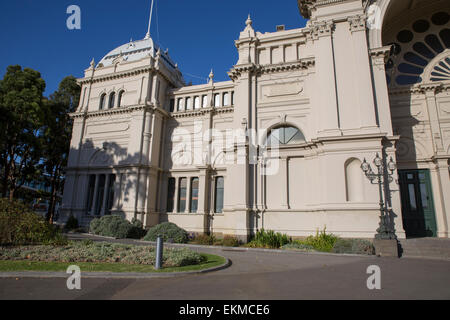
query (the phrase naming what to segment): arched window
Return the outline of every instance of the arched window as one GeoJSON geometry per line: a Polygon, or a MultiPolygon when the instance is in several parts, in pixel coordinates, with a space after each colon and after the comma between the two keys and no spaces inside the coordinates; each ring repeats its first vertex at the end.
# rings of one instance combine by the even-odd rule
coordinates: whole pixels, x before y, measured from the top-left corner
{"type": "Polygon", "coordinates": [[[220,107],[220,94],[215,94],[214,97],[214,106],[216,107],[220,107]]]}
{"type": "Polygon", "coordinates": [[[269,146],[278,145],[297,144],[305,142],[305,138],[301,131],[295,127],[289,126],[282,126],[284,127],[279,127],[271,130],[267,138],[267,145],[269,146]]]}
{"type": "Polygon", "coordinates": [[[123,89],[122,91],[119,92],[118,101],[118,107],[121,107],[122,105],[122,100],[124,93],[123,89]]]}
{"type": "Polygon", "coordinates": [[[189,96],[187,99],[186,97],[186,110],[191,110],[192,108],[192,100],[189,96]]]}
{"type": "Polygon", "coordinates": [[[101,95],[100,99],[99,110],[103,110],[105,106],[106,93],[105,95],[105,93],[101,95]]]}
{"type": "Polygon", "coordinates": [[[115,92],[112,92],[109,97],[109,103],[108,107],[111,108],[113,108],[115,103],[115,92]]]}
{"type": "Polygon", "coordinates": [[[199,109],[200,107],[200,98],[199,96],[195,96],[194,99],[194,109],[199,109]]]}
{"type": "Polygon", "coordinates": [[[223,101],[222,105],[224,106],[228,106],[229,104],[229,95],[228,93],[224,93],[223,96],[223,101]]]}

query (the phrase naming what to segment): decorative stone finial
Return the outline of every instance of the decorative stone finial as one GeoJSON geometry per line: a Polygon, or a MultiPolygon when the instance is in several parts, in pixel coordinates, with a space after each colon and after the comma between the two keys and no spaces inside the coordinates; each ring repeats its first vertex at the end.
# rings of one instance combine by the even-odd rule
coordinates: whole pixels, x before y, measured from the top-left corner
{"type": "Polygon", "coordinates": [[[210,78],[209,83],[213,83],[214,79],[214,73],[212,68],[211,71],[209,75],[209,80],[210,78]]]}
{"type": "Polygon", "coordinates": [[[247,18],[246,23],[247,26],[251,26],[252,24],[252,20],[250,16],[250,13],[248,16],[248,20],[247,18]]]}
{"type": "Polygon", "coordinates": [[[93,68],[95,67],[95,60],[94,57],[90,63],[90,67],[93,68]]]}

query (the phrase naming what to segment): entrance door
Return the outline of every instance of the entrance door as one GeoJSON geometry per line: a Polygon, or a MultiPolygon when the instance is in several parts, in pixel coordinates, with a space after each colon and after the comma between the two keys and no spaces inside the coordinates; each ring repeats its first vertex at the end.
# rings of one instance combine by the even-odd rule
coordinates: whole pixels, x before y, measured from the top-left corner
{"type": "Polygon", "coordinates": [[[434,207],[429,170],[399,170],[400,180],[400,185],[402,204],[402,210],[403,224],[407,237],[435,237],[437,231],[434,207]]]}

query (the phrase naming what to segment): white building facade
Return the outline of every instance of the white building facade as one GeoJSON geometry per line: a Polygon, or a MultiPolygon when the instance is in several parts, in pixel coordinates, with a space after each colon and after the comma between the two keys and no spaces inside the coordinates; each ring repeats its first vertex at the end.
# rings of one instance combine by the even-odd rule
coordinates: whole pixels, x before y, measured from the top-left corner
{"type": "Polygon", "coordinates": [[[449,237],[450,209],[450,23],[450,3],[445,0],[298,0],[300,12],[308,21],[305,28],[290,30],[279,27],[276,32],[262,34],[253,29],[250,16],[235,44],[240,58],[229,72],[230,81],[215,83],[213,72],[207,85],[186,86],[180,71],[167,52],[157,48],[150,37],[123,45],[107,54],[97,66],[93,61],[79,82],[83,89],[79,107],[73,115],[74,126],[61,214],[66,218],[73,215],[86,225],[94,218],[107,214],[120,214],[129,219],[138,218],[148,227],[170,220],[190,232],[234,235],[244,240],[262,228],[282,232],[294,237],[308,236],[323,229],[343,237],[373,238],[380,221],[378,185],[372,184],[361,169],[364,159],[371,162],[378,153],[387,163],[391,159],[398,164],[391,181],[386,178],[384,199],[398,238],[424,236],[449,237]]]}

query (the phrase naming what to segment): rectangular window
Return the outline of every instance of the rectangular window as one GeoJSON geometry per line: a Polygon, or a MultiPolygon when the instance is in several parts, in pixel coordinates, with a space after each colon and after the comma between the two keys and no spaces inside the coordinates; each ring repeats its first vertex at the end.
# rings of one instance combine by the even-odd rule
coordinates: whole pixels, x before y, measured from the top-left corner
{"type": "Polygon", "coordinates": [[[175,99],[171,99],[170,102],[169,110],[170,112],[174,112],[175,106],[175,99]]]}
{"type": "Polygon", "coordinates": [[[107,177],[103,174],[99,176],[99,180],[97,194],[97,198],[95,206],[95,213],[96,215],[100,215],[102,209],[104,196],[105,182],[106,178],[107,177]]]}
{"type": "Polygon", "coordinates": [[[190,212],[192,213],[196,213],[198,209],[198,204],[199,184],[199,179],[197,178],[192,178],[191,183],[191,191],[190,208],[190,212]]]}
{"type": "Polygon", "coordinates": [[[107,204],[107,209],[105,213],[106,214],[111,214],[111,210],[113,206],[114,202],[114,194],[115,196],[114,190],[116,178],[116,175],[114,174],[110,174],[109,177],[108,195],[107,204]]]}
{"type": "Polygon", "coordinates": [[[208,99],[207,95],[203,95],[202,98],[202,106],[203,108],[207,108],[208,106],[208,99]]]}
{"type": "Polygon", "coordinates": [[[167,203],[167,207],[166,211],[169,212],[173,212],[174,208],[175,192],[175,185],[176,181],[175,178],[169,178],[168,183],[168,192],[167,203]]]}
{"type": "Polygon", "coordinates": [[[223,212],[224,194],[224,178],[222,177],[217,177],[215,183],[215,213],[221,213],[223,212]]]}
{"type": "Polygon", "coordinates": [[[89,178],[88,190],[87,197],[87,212],[90,213],[91,213],[93,205],[93,201],[95,189],[95,185],[96,177],[95,175],[90,175],[89,178]]]}
{"type": "Polygon", "coordinates": [[[186,204],[187,188],[187,179],[185,178],[181,178],[180,181],[179,191],[178,204],[178,212],[185,212],[186,208],[186,204]]]}

